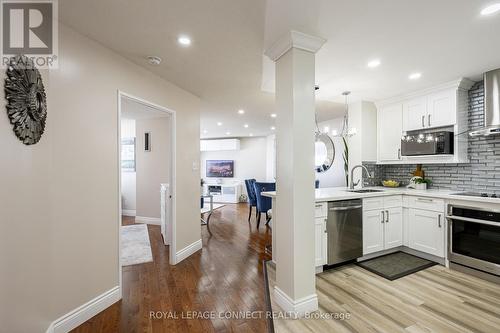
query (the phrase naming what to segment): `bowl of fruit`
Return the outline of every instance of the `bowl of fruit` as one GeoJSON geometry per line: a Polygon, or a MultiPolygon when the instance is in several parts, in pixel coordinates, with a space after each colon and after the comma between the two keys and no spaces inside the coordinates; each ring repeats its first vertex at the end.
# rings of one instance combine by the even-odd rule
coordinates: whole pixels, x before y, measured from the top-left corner
{"type": "Polygon", "coordinates": [[[382,183],[384,187],[390,187],[395,188],[400,186],[400,183],[394,180],[384,180],[382,183]]]}

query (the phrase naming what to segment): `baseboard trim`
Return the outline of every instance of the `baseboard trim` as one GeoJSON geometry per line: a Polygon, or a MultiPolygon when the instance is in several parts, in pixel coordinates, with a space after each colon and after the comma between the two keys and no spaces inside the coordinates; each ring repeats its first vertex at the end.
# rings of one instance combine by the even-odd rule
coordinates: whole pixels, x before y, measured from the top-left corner
{"type": "Polygon", "coordinates": [[[49,327],[45,333],[66,333],[72,330],[99,313],[121,299],[120,291],[120,287],[116,286],[79,307],[55,320],[49,327]]]}
{"type": "Polygon", "coordinates": [[[202,249],[202,240],[200,239],[195,242],[191,244],[177,252],[176,253],[176,264],[182,261],[190,256],[196,252],[202,249]]]}
{"type": "Polygon", "coordinates": [[[312,312],[318,310],[318,298],[316,293],[310,295],[296,300],[291,299],[288,295],[275,285],[274,292],[276,302],[284,311],[293,314],[298,317],[302,317],[307,313],[312,312]]]}
{"type": "Polygon", "coordinates": [[[125,216],[130,216],[135,217],[136,215],[136,210],[134,210],[122,209],[122,215],[125,216]]]}
{"type": "Polygon", "coordinates": [[[161,225],[161,219],[159,218],[148,217],[140,216],[136,216],[135,218],[135,222],[138,223],[150,224],[155,225],[161,225]]]}

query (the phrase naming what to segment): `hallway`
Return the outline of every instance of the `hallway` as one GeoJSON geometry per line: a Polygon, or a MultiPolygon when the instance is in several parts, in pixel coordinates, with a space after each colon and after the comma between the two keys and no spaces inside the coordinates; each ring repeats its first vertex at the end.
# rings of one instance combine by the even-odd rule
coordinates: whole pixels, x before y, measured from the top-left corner
{"type": "MultiPolygon", "coordinates": [[[[226,312],[265,311],[264,284],[262,261],[271,257],[264,252],[265,245],[271,243],[271,229],[261,225],[260,230],[256,229],[255,217],[248,223],[248,208],[246,204],[225,206],[215,211],[210,222],[210,229],[202,225],[203,250],[175,266],[168,265],[169,256],[168,247],[163,246],[159,226],[148,225],[154,262],[123,267],[123,299],[77,328],[73,332],[85,333],[108,332],[267,332],[265,318],[249,319],[220,319],[220,314],[225,318],[226,312]],[[198,319],[189,319],[185,317],[204,314],[209,317],[212,312],[216,318],[198,319]],[[155,316],[150,320],[151,312],[155,312],[155,316]]],[[[123,225],[134,224],[134,217],[123,217],[123,225]]]]}

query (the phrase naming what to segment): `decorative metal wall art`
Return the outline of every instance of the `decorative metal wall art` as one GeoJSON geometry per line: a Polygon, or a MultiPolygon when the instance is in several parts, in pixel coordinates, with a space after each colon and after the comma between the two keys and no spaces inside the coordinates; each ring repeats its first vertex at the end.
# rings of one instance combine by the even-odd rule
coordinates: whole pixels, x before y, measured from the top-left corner
{"type": "Polygon", "coordinates": [[[7,70],[4,89],[7,102],[7,113],[16,135],[24,144],[29,145],[35,144],[40,140],[45,128],[47,113],[46,95],[41,75],[31,59],[23,55],[18,55],[10,59],[9,65],[7,70]]]}

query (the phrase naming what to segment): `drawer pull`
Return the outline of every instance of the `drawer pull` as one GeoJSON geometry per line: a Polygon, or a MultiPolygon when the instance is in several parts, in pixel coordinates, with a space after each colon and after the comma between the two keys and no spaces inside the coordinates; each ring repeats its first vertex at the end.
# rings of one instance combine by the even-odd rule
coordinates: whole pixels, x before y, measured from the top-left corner
{"type": "Polygon", "coordinates": [[[433,199],[422,198],[418,198],[415,200],[423,202],[427,202],[432,203],[433,201],[433,199]]]}

